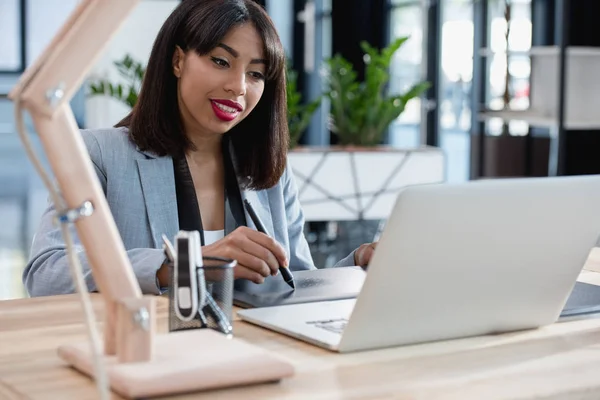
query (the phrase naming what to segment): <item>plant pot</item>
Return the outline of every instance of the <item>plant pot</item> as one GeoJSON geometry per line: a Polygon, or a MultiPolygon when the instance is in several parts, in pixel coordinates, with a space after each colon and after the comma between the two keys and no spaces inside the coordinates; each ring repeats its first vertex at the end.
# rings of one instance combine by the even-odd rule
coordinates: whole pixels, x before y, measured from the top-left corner
{"type": "Polygon", "coordinates": [[[441,149],[427,146],[408,149],[400,149],[383,146],[368,147],[352,146],[332,146],[328,147],[297,147],[288,153],[288,162],[294,174],[299,193],[299,199],[307,221],[346,221],[372,219],[386,219],[390,214],[399,191],[409,185],[444,182],[445,176],[445,159],[441,149]]]}

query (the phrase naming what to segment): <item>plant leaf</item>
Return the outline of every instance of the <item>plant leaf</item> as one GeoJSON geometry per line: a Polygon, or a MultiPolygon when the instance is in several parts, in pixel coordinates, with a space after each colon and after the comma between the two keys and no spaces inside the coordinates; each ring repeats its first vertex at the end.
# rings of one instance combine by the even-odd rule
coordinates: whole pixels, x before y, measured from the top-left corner
{"type": "Polygon", "coordinates": [[[143,64],[135,60],[127,53],[122,59],[116,60],[113,63],[120,76],[126,80],[126,83],[120,82],[112,82],[108,80],[100,80],[89,84],[89,96],[101,95],[111,97],[125,104],[131,108],[137,103],[139,93],[145,72],[145,68],[143,64]]]}
{"type": "Polygon", "coordinates": [[[331,101],[331,123],[332,129],[338,136],[341,144],[370,145],[376,145],[380,143],[389,124],[403,112],[408,101],[422,94],[430,85],[425,82],[418,83],[404,93],[393,95],[388,94],[389,78],[389,68],[395,54],[410,37],[406,36],[395,39],[390,45],[383,49],[379,50],[373,47],[367,42],[361,41],[360,45],[365,55],[365,77],[363,81],[359,81],[350,63],[338,54],[326,61],[329,72],[325,94],[331,101]]]}

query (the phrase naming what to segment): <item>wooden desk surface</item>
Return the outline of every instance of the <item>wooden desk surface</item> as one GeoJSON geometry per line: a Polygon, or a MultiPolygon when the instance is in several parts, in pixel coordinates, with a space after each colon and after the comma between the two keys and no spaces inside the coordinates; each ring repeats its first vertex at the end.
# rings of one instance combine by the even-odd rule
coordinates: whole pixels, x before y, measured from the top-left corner
{"type": "MultiPolygon", "coordinates": [[[[178,399],[204,398],[215,399],[419,399],[478,399],[600,399],[600,318],[554,324],[537,330],[339,355],[240,321],[234,323],[235,336],[272,351],[292,362],[297,370],[295,376],[277,383],[178,396],[178,399]]],[[[94,399],[98,397],[92,381],[67,367],[56,355],[56,348],[62,344],[86,339],[81,309],[77,298],[73,296],[15,300],[0,302],[0,399],[94,399]]],[[[581,273],[580,280],[600,285],[600,275],[594,265],[581,273]]],[[[164,333],[167,328],[167,299],[159,299],[159,329],[164,333]]],[[[95,295],[94,300],[98,318],[102,317],[101,299],[95,295]]]]}

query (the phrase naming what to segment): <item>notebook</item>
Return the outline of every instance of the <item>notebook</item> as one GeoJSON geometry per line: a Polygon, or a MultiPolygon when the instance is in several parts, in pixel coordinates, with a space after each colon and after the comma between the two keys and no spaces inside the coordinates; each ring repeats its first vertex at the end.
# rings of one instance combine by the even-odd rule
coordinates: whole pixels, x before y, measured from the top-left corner
{"type": "Polygon", "coordinates": [[[234,294],[234,304],[243,308],[254,308],[281,305],[356,298],[363,284],[366,273],[361,267],[340,267],[338,268],[331,268],[297,271],[293,271],[296,289],[292,289],[279,275],[266,278],[264,283],[258,284],[245,280],[236,280],[234,294]]]}

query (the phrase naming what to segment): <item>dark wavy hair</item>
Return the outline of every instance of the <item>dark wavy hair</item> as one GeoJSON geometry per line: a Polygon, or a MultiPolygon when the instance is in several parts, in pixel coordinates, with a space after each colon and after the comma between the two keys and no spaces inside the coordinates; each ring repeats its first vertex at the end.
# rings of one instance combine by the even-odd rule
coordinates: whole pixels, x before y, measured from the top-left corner
{"type": "Polygon", "coordinates": [[[172,58],[177,46],[186,51],[194,51],[200,55],[205,55],[217,46],[231,29],[242,24],[251,23],[262,39],[267,66],[264,93],[253,111],[242,121],[227,133],[233,145],[238,173],[246,188],[258,190],[271,187],[277,183],[284,172],[289,138],[287,123],[287,109],[285,79],[285,54],[274,24],[263,8],[250,0],[185,0],[179,5],[166,20],[154,42],[137,102],[130,113],[115,126],[128,127],[130,139],[143,151],[150,151],[160,156],[182,156],[185,151],[195,149],[190,140],[185,136],[177,99],[177,79],[173,73],[172,58]]]}

